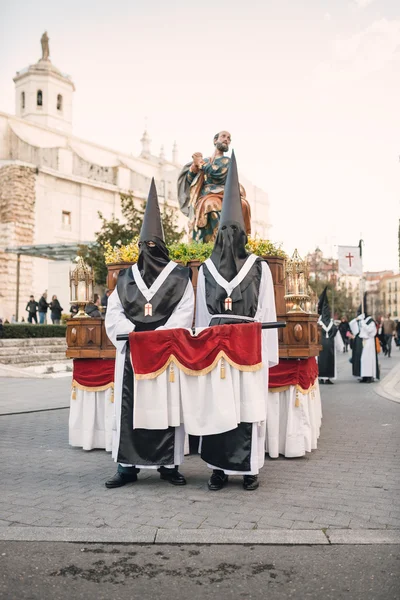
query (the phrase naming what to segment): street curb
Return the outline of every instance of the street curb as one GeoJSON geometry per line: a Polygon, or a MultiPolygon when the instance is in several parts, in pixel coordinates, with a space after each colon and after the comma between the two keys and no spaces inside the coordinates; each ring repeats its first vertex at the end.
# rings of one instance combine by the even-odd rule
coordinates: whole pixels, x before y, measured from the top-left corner
{"type": "Polygon", "coordinates": [[[160,529],[149,527],[142,527],[134,529],[118,528],[88,528],[36,527],[28,526],[24,527],[10,526],[0,528],[0,541],[102,543],[158,544],[162,545],[189,544],[241,545],[245,544],[260,545],[321,545],[400,544],[400,530],[343,530],[335,529],[323,531],[324,530],[290,530],[286,529],[260,530],[194,529],[160,529]]]}
{"type": "Polygon", "coordinates": [[[326,534],[329,540],[332,545],[342,545],[351,544],[355,545],[364,544],[400,544],[400,530],[353,530],[348,529],[344,530],[327,530],[326,534]]]}
{"type": "Polygon", "coordinates": [[[328,545],[329,541],[322,531],[318,530],[290,530],[286,529],[276,530],[240,530],[218,529],[192,529],[188,530],[180,529],[158,529],[155,541],[156,544],[235,544],[280,545],[328,545]]]}
{"type": "Polygon", "coordinates": [[[400,364],[397,364],[386,376],[373,390],[380,396],[395,402],[400,403],[400,364]]]}
{"type": "Polygon", "coordinates": [[[105,528],[76,528],[54,527],[18,527],[10,526],[0,528],[0,541],[67,542],[94,543],[115,543],[152,544],[155,542],[156,528],[145,527],[131,530],[125,528],[121,529],[105,528]]]}

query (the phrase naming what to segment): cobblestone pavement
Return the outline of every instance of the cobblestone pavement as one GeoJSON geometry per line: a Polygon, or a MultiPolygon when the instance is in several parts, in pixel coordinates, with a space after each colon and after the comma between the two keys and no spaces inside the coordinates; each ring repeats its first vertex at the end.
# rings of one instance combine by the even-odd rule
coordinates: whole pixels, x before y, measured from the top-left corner
{"type": "MultiPolygon", "coordinates": [[[[208,471],[197,456],[188,457],[182,468],[189,482],[185,488],[176,488],[158,478],[156,473],[142,472],[138,482],[116,490],[106,490],[103,483],[116,470],[109,455],[102,451],[86,452],[68,447],[68,410],[0,416],[0,430],[2,498],[0,520],[1,526],[32,526],[137,528],[145,531],[157,528],[217,528],[247,530],[256,529],[400,529],[400,453],[398,441],[400,437],[400,405],[375,394],[373,385],[361,385],[351,378],[347,355],[338,356],[340,377],[334,386],[322,386],[323,410],[323,426],[317,450],[303,458],[267,460],[260,476],[261,486],[255,493],[244,492],[239,478],[234,478],[225,489],[216,493],[208,492],[206,485],[208,471]]],[[[382,358],[383,374],[400,361],[400,352],[391,359],[382,358]]],[[[30,381],[21,382],[13,391],[28,394],[30,381]]],[[[7,394],[7,380],[3,380],[0,393],[7,394]]]]}

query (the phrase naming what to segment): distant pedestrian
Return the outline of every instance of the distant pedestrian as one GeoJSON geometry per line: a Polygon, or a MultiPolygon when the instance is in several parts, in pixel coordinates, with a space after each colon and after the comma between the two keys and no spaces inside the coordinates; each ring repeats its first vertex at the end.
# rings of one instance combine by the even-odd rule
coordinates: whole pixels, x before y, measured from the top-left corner
{"type": "Polygon", "coordinates": [[[377,335],[382,351],[386,357],[387,354],[387,348],[386,339],[383,330],[383,322],[384,320],[382,316],[378,319],[377,331],[377,335]]]}
{"type": "Polygon", "coordinates": [[[101,305],[106,311],[108,303],[108,299],[112,292],[111,290],[107,289],[104,294],[101,300],[101,305]]]}
{"type": "Polygon", "coordinates": [[[103,316],[101,312],[101,309],[100,298],[98,294],[94,294],[94,301],[89,303],[86,305],[85,310],[86,314],[90,317],[97,318],[102,318],[103,316]]]}
{"type": "Polygon", "coordinates": [[[391,353],[392,341],[393,335],[395,334],[396,328],[395,322],[391,319],[391,315],[389,313],[386,318],[383,322],[383,333],[385,337],[386,345],[386,353],[388,357],[391,357],[391,353]]]}
{"type": "Polygon", "coordinates": [[[53,295],[52,298],[50,305],[51,317],[52,323],[55,325],[59,325],[60,323],[61,318],[63,309],[60,304],[58,300],[56,295],[53,295]]]}
{"type": "Polygon", "coordinates": [[[11,324],[14,324],[18,322],[14,313],[11,318],[11,324]]]}
{"type": "Polygon", "coordinates": [[[343,352],[348,352],[348,348],[350,341],[349,335],[347,334],[351,333],[350,327],[347,318],[345,316],[341,318],[341,321],[339,325],[339,330],[343,343],[343,352]]]}
{"type": "Polygon", "coordinates": [[[38,304],[39,320],[39,324],[46,324],[47,320],[47,311],[49,306],[50,306],[48,302],[47,301],[47,292],[44,292],[39,300],[38,304]]]}
{"type": "Polygon", "coordinates": [[[32,323],[34,320],[37,325],[38,321],[37,318],[38,302],[36,301],[35,300],[33,295],[31,295],[26,307],[26,311],[28,312],[28,323],[32,323]]]}

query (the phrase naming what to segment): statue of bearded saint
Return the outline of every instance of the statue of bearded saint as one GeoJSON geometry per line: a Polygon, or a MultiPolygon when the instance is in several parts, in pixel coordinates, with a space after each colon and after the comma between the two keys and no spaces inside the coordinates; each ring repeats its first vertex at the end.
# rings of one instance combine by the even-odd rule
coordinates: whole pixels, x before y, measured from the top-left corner
{"type": "MultiPolygon", "coordinates": [[[[181,210],[189,219],[189,228],[193,241],[209,242],[214,241],[217,235],[225,185],[230,164],[230,158],[224,155],[228,151],[232,136],[226,131],[222,131],[214,136],[214,152],[210,157],[206,158],[199,152],[192,154],[192,161],[184,166],[178,179],[178,197],[181,210]]],[[[240,185],[243,215],[247,234],[251,233],[251,211],[244,188],[240,185]]]]}

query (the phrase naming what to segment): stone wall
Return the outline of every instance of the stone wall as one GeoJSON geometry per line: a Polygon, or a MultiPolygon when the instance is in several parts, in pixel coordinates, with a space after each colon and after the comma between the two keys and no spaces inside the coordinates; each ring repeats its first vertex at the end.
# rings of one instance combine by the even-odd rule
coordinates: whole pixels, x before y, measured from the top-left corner
{"type": "MultiPolygon", "coordinates": [[[[36,177],[34,168],[17,165],[7,165],[0,168],[0,317],[10,319],[15,312],[17,267],[17,255],[3,252],[1,250],[6,247],[34,244],[35,194],[35,181],[36,177]]],[[[19,317],[27,318],[25,307],[32,289],[32,258],[25,256],[21,256],[19,317]]]]}

